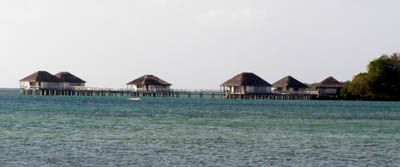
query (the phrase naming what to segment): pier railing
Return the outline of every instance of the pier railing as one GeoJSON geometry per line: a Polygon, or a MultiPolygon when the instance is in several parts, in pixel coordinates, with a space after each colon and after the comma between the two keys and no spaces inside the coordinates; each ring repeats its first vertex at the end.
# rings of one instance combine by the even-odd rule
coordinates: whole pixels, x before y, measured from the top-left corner
{"type": "Polygon", "coordinates": [[[92,87],[76,86],[72,86],[71,85],[70,90],[77,91],[128,91],[128,89],[126,88],[104,88],[92,87]]]}
{"type": "Polygon", "coordinates": [[[276,94],[287,95],[318,95],[318,91],[272,91],[272,94],[276,94]]]}
{"type": "Polygon", "coordinates": [[[180,92],[185,93],[183,92],[192,93],[221,93],[221,91],[216,89],[177,89],[159,90],[137,90],[125,88],[105,88],[91,87],[77,86],[73,86],[69,88],[71,89],[69,90],[80,91],[115,91],[134,92],[145,92],[149,93],[168,92],[174,93],[172,92],[180,92]]]}

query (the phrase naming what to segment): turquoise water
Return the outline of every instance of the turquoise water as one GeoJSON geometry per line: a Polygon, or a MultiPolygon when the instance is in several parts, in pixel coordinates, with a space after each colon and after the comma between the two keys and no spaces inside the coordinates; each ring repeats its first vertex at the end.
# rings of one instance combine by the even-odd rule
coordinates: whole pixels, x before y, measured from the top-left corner
{"type": "Polygon", "coordinates": [[[130,101],[125,97],[51,97],[17,96],[17,90],[0,90],[0,165],[13,167],[30,166],[400,166],[400,102],[353,102],[331,101],[290,101],[272,100],[258,101],[187,98],[145,98],[140,101],[130,101]]]}

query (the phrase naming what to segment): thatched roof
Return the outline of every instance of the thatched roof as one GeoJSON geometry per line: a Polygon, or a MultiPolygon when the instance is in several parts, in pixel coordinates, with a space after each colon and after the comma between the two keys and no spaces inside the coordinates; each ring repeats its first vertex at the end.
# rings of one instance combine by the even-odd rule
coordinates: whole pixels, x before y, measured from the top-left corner
{"type": "Polygon", "coordinates": [[[316,85],[316,88],[340,88],[344,87],[344,84],[338,81],[334,78],[331,76],[327,78],[321,82],[316,85]]]}
{"type": "Polygon", "coordinates": [[[145,75],[143,76],[138,78],[126,84],[129,85],[159,85],[168,86],[173,85],[153,75],[145,75]]]}
{"type": "Polygon", "coordinates": [[[285,88],[283,87],[296,88],[308,88],[308,86],[301,82],[290,76],[287,76],[277,81],[273,84],[273,87],[277,87],[276,88],[280,87],[285,88]]]}
{"type": "Polygon", "coordinates": [[[57,73],[55,76],[65,82],[74,83],[85,83],[87,82],[83,80],[78,77],[77,77],[72,74],[68,72],[59,72],[61,73],[57,73]]]}
{"type": "Polygon", "coordinates": [[[270,87],[271,85],[266,81],[255,74],[253,73],[244,72],[235,76],[229,80],[220,85],[223,86],[248,86],[265,87],[270,87]]]}
{"type": "Polygon", "coordinates": [[[63,82],[62,80],[49,73],[46,71],[38,71],[20,80],[22,82],[63,82]]]}

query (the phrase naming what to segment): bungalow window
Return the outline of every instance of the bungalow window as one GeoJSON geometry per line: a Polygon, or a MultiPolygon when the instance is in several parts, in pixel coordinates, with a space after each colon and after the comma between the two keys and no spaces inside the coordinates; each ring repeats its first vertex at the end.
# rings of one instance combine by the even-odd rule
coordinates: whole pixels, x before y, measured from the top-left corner
{"type": "Polygon", "coordinates": [[[38,86],[40,86],[40,81],[39,83],[37,82],[29,82],[29,85],[33,87],[38,86]]]}
{"type": "Polygon", "coordinates": [[[298,88],[294,88],[294,91],[298,91],[299,89],[298,88]]]}

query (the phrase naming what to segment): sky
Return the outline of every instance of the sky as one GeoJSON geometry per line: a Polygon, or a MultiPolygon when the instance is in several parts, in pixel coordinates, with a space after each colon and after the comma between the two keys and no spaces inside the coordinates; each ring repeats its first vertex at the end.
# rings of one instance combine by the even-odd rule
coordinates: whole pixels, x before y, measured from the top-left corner
{"type": "Polygon", "coordinates": [[[368,62],[384,54],[400,52],[400,0],[111,0],[0,0],[0,88],[19,88],[19,80],[39,70],[45,70],[53,74],[63,71],[68,71],[85,80],[89,87],[124,88],[126,83],[145,74],[153,74],[173,84],[172,88],[183,89],[218,89],[221,83],[242,72],[254,72],[271,84],[289,74],[302,82],[310,83],[319,82],[329,76],[333,76],[341,81],[351,80],[353,76],[360,72],[365,72],[368,62]]]}

